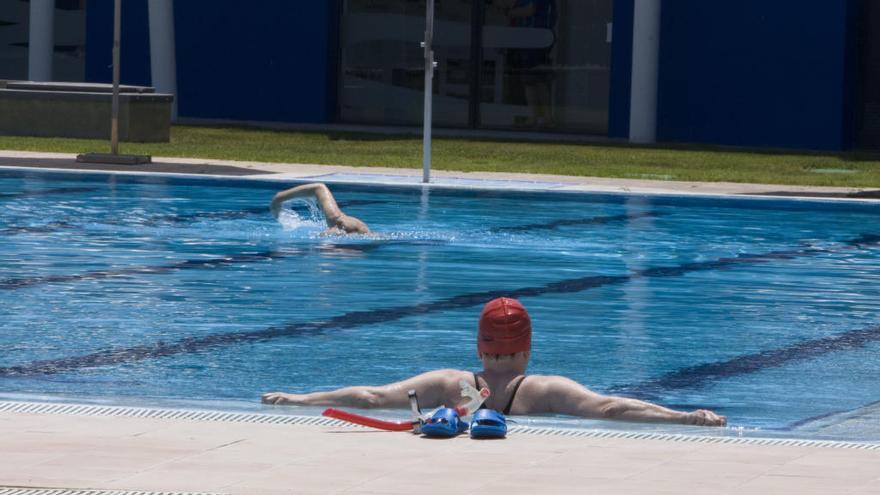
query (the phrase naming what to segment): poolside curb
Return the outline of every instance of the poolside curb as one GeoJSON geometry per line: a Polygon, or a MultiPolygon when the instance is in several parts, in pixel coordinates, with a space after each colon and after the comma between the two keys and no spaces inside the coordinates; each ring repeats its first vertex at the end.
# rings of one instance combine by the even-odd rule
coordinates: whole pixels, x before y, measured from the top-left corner
{"type": "Polygon", "coordinates": [[[159,492],[153,491],[127,491],[105,490],[81,489],[45,488],[4,487],[0,486],[0,495],[221,495],[198,492],[175,492],[163,491],[159,492]]]}
{"type": "MultiPolygon", "coordinates": [[[[322,426],[361,429],[365,427],[322,416],[290,415],[262,413],[243,413],[186,409],[152,408],[79,404],[0,401],[0,413],[72,415],[94,417],[117,417],[168,420],[307,426],[322,426]]],[[[522,425],[512,425],[508,430],[510,434],[521,434],[539,436],[557,436],[575,438],[641,440],[714,444],[762,445],[767,446],[830,448],[837,449],[880,450],[880,443],[789,438],[745,437],[742,429],[721,429],[718,434],[693,435],[685,434],[610,430],[570,427],[542,427],[522,425]]],[[[5,492],[0,487],[0,495],[11,495],[18,492],[5,492]]]]}

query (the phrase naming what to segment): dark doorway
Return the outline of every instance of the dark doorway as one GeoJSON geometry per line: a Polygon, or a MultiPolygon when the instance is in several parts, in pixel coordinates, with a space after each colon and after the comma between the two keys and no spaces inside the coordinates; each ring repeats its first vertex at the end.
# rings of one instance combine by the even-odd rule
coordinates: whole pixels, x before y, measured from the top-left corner
{"type": "Polygon", "coordinates": [[[859,99],[857,129],[857,144],[860,149],[880,149],[880,2],[870,0],[862,2],[859,31],[859,99]]]}

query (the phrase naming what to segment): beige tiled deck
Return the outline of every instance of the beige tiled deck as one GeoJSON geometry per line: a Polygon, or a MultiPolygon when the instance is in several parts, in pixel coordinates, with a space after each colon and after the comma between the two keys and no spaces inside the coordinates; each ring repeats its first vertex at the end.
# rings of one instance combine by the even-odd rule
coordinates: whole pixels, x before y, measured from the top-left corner
{"type": "Polygon", "coordinates": [[[560,493],[717,493],[880,494],[880,451],[818,447],[799,447],[554,436],[515,435],[500,441],[473,441],[464,436],[449,440],[428,440],[405,433],[389,433],[341,427],[226,423],[200,421],[2,412],[0,416],[0,486],[47,487],[89,489],[224,493],[250,495],[292,493],[461,493],[549,494],[560,493]]]}

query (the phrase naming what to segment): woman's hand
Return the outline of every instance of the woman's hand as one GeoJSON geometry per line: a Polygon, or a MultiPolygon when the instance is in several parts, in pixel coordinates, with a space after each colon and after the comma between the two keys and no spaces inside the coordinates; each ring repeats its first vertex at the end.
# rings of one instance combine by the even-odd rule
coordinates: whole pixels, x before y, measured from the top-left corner
{"type": "Polygon", "coordinates": [[[301,405],[305,404],[304,395],[296,394],[291,394],[280,392],[270,392],[262,395],[262,402],[266,404],[281,405],[301,405]]]}
{"type": "Polygon", "coordinates": [[[712,411],[703,409],[701,409],[685,414],[682,422],[687,425],[704,426],[725,426],[727,422],[726,417],[718,415],[712,411]]]}

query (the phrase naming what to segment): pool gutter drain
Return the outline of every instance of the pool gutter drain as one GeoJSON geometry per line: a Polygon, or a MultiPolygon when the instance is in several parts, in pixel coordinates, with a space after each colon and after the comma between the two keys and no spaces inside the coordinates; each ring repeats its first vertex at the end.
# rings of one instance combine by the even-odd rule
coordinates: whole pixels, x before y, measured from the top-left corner
{"type": "MultiPolygon", "coordinates": [[[[365,428],[327,417],[255,413],[243,413],[199,410],[144,408],[136,407],[0,401],[0,413],[49,414],[100,417],[120,417],[150,419],[199,421],[231,423],[320,426],[354,428],[365,428]]],[[[603,430],[579,428],[541,427],[521,425],[514,425],[509,429],[509,433],[542,436],[559,436],[580,438],[648,440],[700,443],[834,448],[841,449],[880,450],[880,443],[784,438],[765,438],[738,436],[705,436],[669,433],[603,430]]],[[[12,492],[5,492],[0,488],[0,495],[11,495],[12,492]]],[[[118,492],[123,493],[148,493],[144,492],[118,492]]]]}
{"type": "Polygon", "coordinates": [[[128,491],[108,490],[86,489],[46,488],[4,487],[0,485],[0,495],[220,495],[218,494],[212,494],[184,492],[158,491],[128,491]]]}

